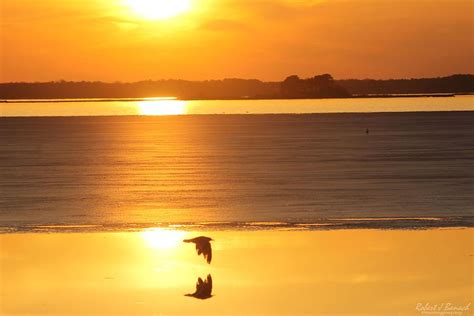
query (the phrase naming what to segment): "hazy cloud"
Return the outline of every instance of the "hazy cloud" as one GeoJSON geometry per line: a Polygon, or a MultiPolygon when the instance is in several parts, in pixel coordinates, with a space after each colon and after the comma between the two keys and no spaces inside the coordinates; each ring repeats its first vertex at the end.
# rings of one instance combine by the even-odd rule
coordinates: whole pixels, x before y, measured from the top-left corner
{"type": "Polygon", "coordinates": [[[407,0],[395,2],[390,0],[195,0],[192,12],[166,21],[146,21],[133,14],[117,0],[104,1],[92,0],[0,0],[1,64],[0,81],[25,80],[54,80],[60,78],[71,80],[132,80],[170,78],[199,79],[231,77],[257,78],[267,80],[279,80],[290,74],[296,73],[303,77],[329,71],[337,78],[376,78],[433,76],[474,72],[472,60],[474,31],[474,0],[407,0]],[[82,66],[76,66],[79,59],[82,66]]]}
{"type": "Polygon", "coordinates": [[[248,30],[249,28],[248,26],[243,23],[237,21],[225,19],[213,19],[215,20],[210,20],[205,22],[201,24],[201,28],[206,30],[215,31],[237,31],[248,30]]]}

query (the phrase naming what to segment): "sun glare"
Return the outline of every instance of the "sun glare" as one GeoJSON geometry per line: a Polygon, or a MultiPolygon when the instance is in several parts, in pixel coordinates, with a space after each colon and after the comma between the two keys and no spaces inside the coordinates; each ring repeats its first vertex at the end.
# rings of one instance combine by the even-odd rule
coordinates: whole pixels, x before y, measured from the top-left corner
{"type": "Polygon", "coordinates": [[[162,20],[174,17],[187,11],[191,10],[191,0],[124,0],[126,5],[136,14],[141,17],[145,19],[152,20],[162,20]]]}
{"type": "Polygon", "coordinates": [[[181,100],[159,100],[157,101],[144,101],[138,102],[138,106],[140,115],[179,115],[186,114],[186,102],[181,100]]]}
{"type": "Polygon", "coordinates": [[[156,228],[152,228],[141,232],[142,237],[150,248],[155,249],[171,249],[177,247],[182,241],[186,233],[182,231],[170,230],[156,228]]]}

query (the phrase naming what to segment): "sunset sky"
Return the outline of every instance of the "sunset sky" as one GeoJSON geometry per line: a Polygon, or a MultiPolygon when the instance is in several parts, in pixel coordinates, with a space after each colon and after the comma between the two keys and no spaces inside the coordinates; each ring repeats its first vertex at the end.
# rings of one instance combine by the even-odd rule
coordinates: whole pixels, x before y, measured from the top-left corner
{"type": "Polygon", "coordinates": [[[100,80],[105,81],[131,81],[168,78],[194,80],[217,79],[231,77],[281,80],[292,73],[305,77],[327,72],[338,78],[389,78],[441,76],[456,73],[474,73],[474,0],[193,0],[153,0],[159,4],[151,5],[145,0],[0,0],[0,54],[1,58],[0,81],[100,80]]]}

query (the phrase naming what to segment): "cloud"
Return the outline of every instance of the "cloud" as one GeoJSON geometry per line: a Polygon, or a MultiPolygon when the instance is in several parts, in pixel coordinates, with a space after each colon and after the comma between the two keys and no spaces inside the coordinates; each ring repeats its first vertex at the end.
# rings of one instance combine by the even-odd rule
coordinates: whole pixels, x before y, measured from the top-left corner
{"type": "MultiPolygon", "coordinates": [[[[239,12],[242,16],[253,19],[261,19],[271,21],[278,21],[278,22],[291,20],[300,18],[310,16],[314,13],[313,9],[317,9],[321,5],[328,2],[325,0],[220,0],[221,2],[217,2],[214,4],[222,10],[230,10],[230,12],[239,12]]],[[[253,20],[249,20],[250,23],[253,20]]]]}
{"type": "Polygon", "coordinates": [[[224,19],[213,19],[215,20],[210,20],[205,22],[201,24],[200,28],[203,29],[211,31],[240,31],[249,29],[248,26],[243,23],[234,20],[224,19]]]}
{"type": "Polygon", "coordinates": [[[304,7],[318,5],[322,3],[327,2],[327,0],[281,0],[280,2],[289,6],[296,6],[296,7],[300,6],[304,7]]]}

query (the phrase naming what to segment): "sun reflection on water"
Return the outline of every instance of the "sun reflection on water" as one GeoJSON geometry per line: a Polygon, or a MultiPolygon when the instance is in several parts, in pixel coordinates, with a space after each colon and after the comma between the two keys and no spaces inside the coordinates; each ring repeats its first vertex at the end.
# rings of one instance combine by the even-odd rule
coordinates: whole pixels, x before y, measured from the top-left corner
{"type": "Polygon", "coordinates": [[[159,116],[164,115],[182,115],[187,113],[186,105],[186,101],[171,99],[161,99],[159,100],[141,101],[137,103],[140,115],[148,115],[152,116],[155,115],[159,116]]]}
{"type": "Polygon", "coordinates": [[[182,243],[183,237],[187,234],[183,231],[171,230],[162,229],[158,228],[152,228],[141,231],[141,235],[145,242],[146,242],[147,246],[153,249],[170,249],[175,248],[182,243]]]}

